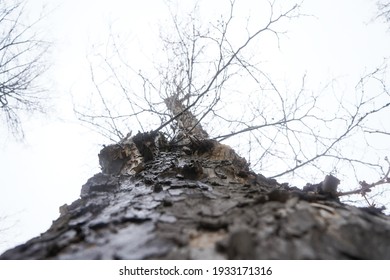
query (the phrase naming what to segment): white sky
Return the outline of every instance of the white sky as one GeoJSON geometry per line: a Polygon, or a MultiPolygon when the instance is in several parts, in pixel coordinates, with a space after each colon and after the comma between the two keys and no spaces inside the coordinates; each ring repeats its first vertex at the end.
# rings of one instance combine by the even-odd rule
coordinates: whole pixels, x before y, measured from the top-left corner
{"type": "MultiPolygon", "coordinates": [[[[78,125],[73,118],[70,94],[82,94],[84,87],[89,81],[86,55],[92,44],[105,41],[109,23],[118,21],[123,29],[129,31],[139,39],[131,41],[145,44],[144,53],[153,52],[153,44],[144,41],[158,35],[152,31],[166,9],[162,0],[131,1],[119,0],[29,0],[29,5],[38,11],[45,2],[49,3],[48,9],[55,8],[44,22],[48,35],[54,42],[52,52],[49,58],[53,66],[46,76],[50,85],[50,92],[55,95],[53,113],[46,116],[28,120],[24,124],[26,135],[25,143],[15,142],[4,130],[0,130],[0,216],[8,217],[4,221],[0,221],[0,229],[4,226],[11,228],[0,234],[0,253],[6,249],[12,247],[44,232],[58,216],[58,207],[66,203],[70,203],[78,198],[81,187],[91,176],[99,171],[97,155],[105,139],[78,125]]],[[[303,12],[314,16],[297,19],[289,28],[288,38],[282,40],[281,50],[276,50],[277,55],[268,59],[270,66],[291,78],[300,78],[305,71],[309,74],[312,84],[324,84],[332,78],[342,78],[341,88],[347,90],[353,88],[362,75],[380,65],[385,57],[389,57],[390,43],[390,35],[385,24],[372,20],[376,11],[375,0],[308,0],[303,5],[303,12]]],[[[210,1],[203,1],[201,5],[210,5],[210,1]]],[[[249,6],[257,1],[247,1],[249,6]]]]}

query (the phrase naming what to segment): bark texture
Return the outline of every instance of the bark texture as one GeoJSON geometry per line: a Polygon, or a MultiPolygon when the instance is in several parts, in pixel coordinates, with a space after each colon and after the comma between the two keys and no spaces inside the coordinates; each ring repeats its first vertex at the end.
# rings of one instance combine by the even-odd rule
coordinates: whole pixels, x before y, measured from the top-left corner
{"type": "Polygon", "coordinates": [[[95,175],[82,186],[80,198],[71,204],[60,207],[60,216],[45,233],[4,253],[0,259],[390,259],[390,218],[373,208],[358,208],[340,203],[336,197],[318,191],[297,189],[252,172],[244,159],[238,156],[230,147],[208,139],[189,138],[185,145],[178,145],[175,141],[168,143],[158,132],[138,134],[115,145],[105,147],[99,155],[102,172],[95,175]]]}

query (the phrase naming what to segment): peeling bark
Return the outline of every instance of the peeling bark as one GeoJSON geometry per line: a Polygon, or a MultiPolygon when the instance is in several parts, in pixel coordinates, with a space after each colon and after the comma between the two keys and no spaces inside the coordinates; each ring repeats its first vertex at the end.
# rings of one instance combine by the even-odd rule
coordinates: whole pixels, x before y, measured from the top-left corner
{"type": "Polygon", "coordinates": [[[294,188],[252,172],[245,160],[237,155],[230,147],[208,139],[193,141],[189,139],[185,146],[167,142],[161,134],[152,132],[138,134],[115,145],[105,147],[99,155],[102,172],[95,175],[82,186],[80,198],[71,204],[60,207],[60,216],[45,233],[4,253],[0,259],[390,259],[390,218],[372,208],[358,208],[340,203],[333,195],[294,188]]]}

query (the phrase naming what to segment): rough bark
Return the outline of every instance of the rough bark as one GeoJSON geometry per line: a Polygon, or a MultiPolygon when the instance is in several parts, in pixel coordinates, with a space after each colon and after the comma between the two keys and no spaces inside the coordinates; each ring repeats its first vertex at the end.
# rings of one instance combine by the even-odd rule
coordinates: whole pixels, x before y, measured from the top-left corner
{"type": "Polygon", "coordinates": [[[253,173],[244,159],[240,157],[229,147],[212,140],[189,139],[184,146],[174,142],[168,143],[161,134],[153,132],[141,134],[104,148],[99,155],[102,172],[95,175],[82,186],[80,198],[71,204],[60,207],[60,216],[45,233],[4,253],[0,259],[390,259],[390,218],[372,208],[358,208],[340,203],[335,196],[310,188],[300,190],[253,173]]]}

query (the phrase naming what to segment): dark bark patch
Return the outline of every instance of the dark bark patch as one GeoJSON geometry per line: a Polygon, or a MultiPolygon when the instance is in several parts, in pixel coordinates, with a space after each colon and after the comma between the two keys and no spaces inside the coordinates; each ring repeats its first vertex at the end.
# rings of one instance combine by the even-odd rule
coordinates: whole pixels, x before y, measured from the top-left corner
{"type": "Polygon", "coordinates": [[[255,254],[256,242],[253,236],[249,231],[245,229],[241,229],[234,232],[229,236],[227,247],[227,255],[229,259],[255,259],[255,254]]]}
{"type": "Polygon", "coordinates": [[[113,190],[113,188],[117,187],[119,183],[118,177],[113,176],[108,174],[98,173],[99,174],[95,174],[92,178],[88,179],[87,183],[82,186],[81,191],[81,197],[85,197],[93,192],[108,192],[113,190]]]}

